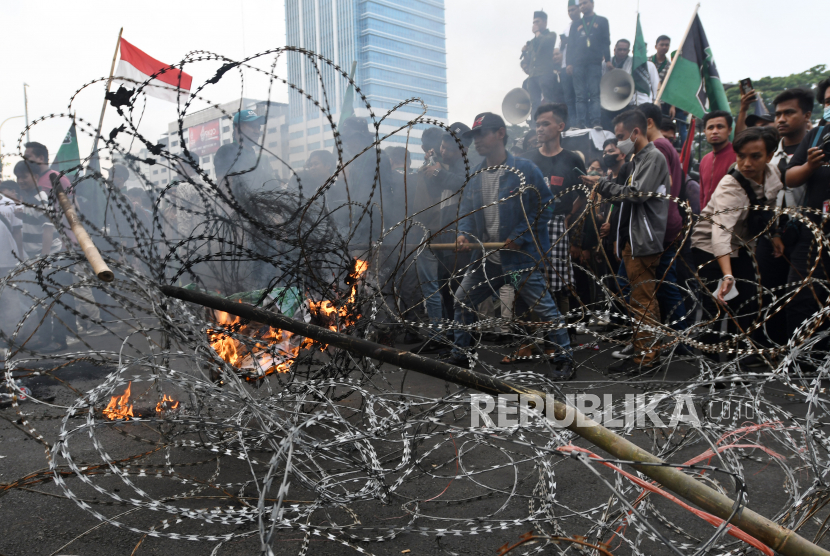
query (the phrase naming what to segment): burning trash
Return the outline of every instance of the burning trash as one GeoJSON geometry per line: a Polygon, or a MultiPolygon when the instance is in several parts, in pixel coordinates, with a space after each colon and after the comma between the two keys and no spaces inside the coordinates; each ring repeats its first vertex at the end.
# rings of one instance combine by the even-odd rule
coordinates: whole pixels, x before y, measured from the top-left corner
{"type": "MultiPolygon", "coordinates": [[[[221,359],[240,370],[246,380],[256,380],[273,373],[287,373],[303,348],[311,347],[313,341],[294,335],[287,331],[272,328],[252,322],[243,325],[238,317],[219,311],[213,311],[214,319],[223,329],[208,329],[208,338],[212,348],[221,359]],[[230,335],[250,337],[251,341],[242,341],[230,335]]],[[[324,325],[335,331],[353,325],[359,317],[355,304],[359,281],[369,267],[367,262],[355,259],[345,283],[349,286],[349,295],[336,305],[330,300],[316,301],[306,300],[307,311],[324,325]]],[[[294,315],[299,305],[283,291],[272,297],[283,314],[294,315]]],[[[233,300],[254,302],[262,297],[262,292],[252,292],[245,294],[237,294],[228,298],[233,300]]]]}

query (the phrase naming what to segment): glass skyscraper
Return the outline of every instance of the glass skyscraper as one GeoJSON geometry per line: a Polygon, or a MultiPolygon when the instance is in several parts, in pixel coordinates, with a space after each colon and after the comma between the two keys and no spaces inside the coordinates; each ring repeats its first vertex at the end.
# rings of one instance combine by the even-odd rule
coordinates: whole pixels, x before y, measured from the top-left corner
{"type": "MultiPolygon", "coordinates": [[[[418,97],[428,106],[427,116],[447,123],[447,95],[444,0],[286,0],[286,44],[303,48],[330,59],[348,73],[353,61],[357,62],[355,80],[378,118],[404,100],[418,97]]],[[[324,148],[332,151],[334,143],[330,124],[314,101],[329,108],[338,124],[347,81],[329,65],[300,53],[290,52],[288,56],[288,81],[304,89],[302,93],[294,89],[289,89],[289,159],[292,166],[302,163],[311,151],[324,148]]],[[[422,109],[420,103],[414,103],[389,116],[381,127],[381,134],[391,132],[419,114],[422,109]]],[[[422,160],[419,124],[410,134],[410,151],[414,160],[422,160]]],[[[355,95],[356,116],[368,117],[369,113],[359,96],[355,95]]],[[[384,141],[384,145],[403,144],[407,135],[401,134],[384,141]]]]}

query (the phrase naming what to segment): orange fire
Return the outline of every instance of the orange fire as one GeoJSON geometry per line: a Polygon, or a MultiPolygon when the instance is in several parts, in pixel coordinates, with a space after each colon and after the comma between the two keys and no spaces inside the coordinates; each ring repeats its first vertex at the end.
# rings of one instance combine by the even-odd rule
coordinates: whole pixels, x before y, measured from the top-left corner
{"type": "MultiPolygon", "coordinates": [[[[238,341],[219,329],[212,329],[208,331],[209,342],[217,354],[226,362],[237,368],[252,371],[252,376],[245,376],[249,379],[258,379],[274,372],[284,373],[288,371],[302,348],[310,347],[314,342],[305,337],[298,345],[296,341],[292,344],[292,333],[279,329],[269,328],[268,332],[251,346],[238,341]]],[[[346,282],[351,287],[347,302],[337,309],[331,301],[308,302],[310,311],[316,316],[329,323],[340,319],[346,327],[353,324],[355,319],[351,318],[349,305],[354,304],[357,294],[358,281],[368,268],[368,262],[356,260],[346,282]]],[[[245,334],[247,330],[240,330],[239,326],[240,318],[221,311],[214,311],[218,324],[235,333],[245,334]]],[[[338,328],[336,324],[330,324],[329,328],[337,332],[338,328]]]]}
{"type": "Polygon", "coordinates": [[[107,406],[103,411],[103,413],[107,419],[112,420],[122,419],[127,420],[134,416],[133,411],[133,405],[129,401],[131,393],[131,381],[125,391],[121,396],[112,396],[110,401],[107,406]]]}
{"type": "Polygon", "coordinates": [[[342,321],[342,325],[346,327],[353,325],[359,316],[353,319],[350,310],[350,306],[354,304],[357,296],[358,281],[368,268],[368,263],[359,259],[355,259],[354,266],[345,283],[350,286],[350,292],[346,302],[336,308],[331,301],[325,300],[318,302],[309,301],[309,308],[312,313],[327,324],[330,329],[334,331],[338,331],[338,325],[337,320],[342,321]]]}
{"type": "Polygon", "coordinates": [[[160,413],[174,410],[178,409],[180,402],[175,400],[171,397],[164,393],[162,401],[156,404],[155,412],[160,413]]]}

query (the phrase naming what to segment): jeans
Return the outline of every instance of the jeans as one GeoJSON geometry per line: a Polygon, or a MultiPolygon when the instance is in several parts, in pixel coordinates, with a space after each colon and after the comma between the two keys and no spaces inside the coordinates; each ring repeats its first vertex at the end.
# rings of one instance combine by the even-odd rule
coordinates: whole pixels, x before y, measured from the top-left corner
{"type": "Polygon", "coordinates": [[[442,298],[440,293],[441,283],[438,278],[439,270],[439,262],[435,252],[427,247],[422,252],[417,260],[417,273],[420,284],[421,292],[424,298],[424,303],[430,323],[434,324],[440,321],[444,317],[443,310],[442,298]]]}
{"type": "Polygon", "coordinates": [[[545,75],[529,77],[523,82],[523,87],[529,94],[531,98],[531,113],[529,118],[532,122],[535,121],[534,116],[538,107],[541,105],[543,98],[545,103],[558,102],[563,101],[560,87],[555,75],[545,75]]]}
{"type": "MultiPolygon", "coordinates": [[[[486,276],[484,265],[479,265],[464,278],[456,293],[455,320],[469,326],[477,320],[473,309],[487,298],[496,295],[501,286],[515,284],[517,299],[522,301],[523,305],[534,311],[541,321],[553,323],[560,322],[564,324],[560,313],[547,288],[547,283],[541,270],[523,271],[505,275],[502,266],[487,262],[486,267],[486,276]]],[[[570,361],[573,356],[569,338],[565,327],[547,332],[549,342],[559,347],[554,358],[555,361],[570,361]]],[[[471,345],[471,336],[468,330],[455,330],[455,346],[453,353],[454,357],[465,357],[463,350],[471,345]]],[[[516,311],[520,318],[527,318],[521,316],[522,311],[516,311]]]]}
{"type": "Polygon", "coordinates": [[[677,246],[673,244],[665,248],[657,267],[656,276],[658,281],[663,279],[663,283],[659,287],[656,294],[660,307],[661,315],[667,315],[666,319],[673,330],[680,331],[687,329],[690,324],[689,319],[686,318],[687,312],[681,290],[677,286],[678,281],[677,274],[678,258],[669,266],[677,251],[677,246]]]}
{"type": "Polygon", "coordinates": [[[581,128],[591,127],[600,124],[601,118],[600,93],[600,83],[602,76],[602,66],[598,63],[580,66],[573,66],[573,81],[575,96],[576,120],[572,127],[581,128]]]}
{"type": "Polygon", "coordinates": [[[560,74],[561,83],[564,99],[564,103],[567,105],[569,117],[568,127],[575,127],[576,117],[576,100],[573,80],[573,76],[568,74],[564,68],[560,74]]]}

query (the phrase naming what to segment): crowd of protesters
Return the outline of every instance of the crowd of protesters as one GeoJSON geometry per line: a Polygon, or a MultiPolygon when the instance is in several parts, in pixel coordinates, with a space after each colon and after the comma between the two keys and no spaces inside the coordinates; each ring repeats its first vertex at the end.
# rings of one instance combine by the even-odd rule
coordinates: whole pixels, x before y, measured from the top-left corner
{"type": "MultiPolygon", "coordinates": [[[[632,73],[631,42],[622,38],[612,47],[608,19],[595,14],[593,0],[569,0],[567,25],[559,36],[549,30],[546,12],[533,13],[533,38],[522,49],[521,62],[532,104],[530,133],[510,138],[504,120],[492,111],[479,114],[472,122],[424,128],[419,142],[425,161],[414,169],[410,151],[398,145],[372,150],[376,135],[366,118],[349,117],[339,127],[344,167],[330,150],[315,150],[289,181],[283,181],[256,156],[263,118],[250,109],[233,115],[234,141],[215,154],[216,176],[230,194],[226,213],[257,210],[254,191],[282,190],[303,199],[325,187],[320,203],[356,255],[382,243],[378,287],[401,318],[423,320],[422,334],[407,329],[405,342],[422,340],[416,349],[461,366],[473,365],[476,340],[496,339],[519,324],[526,335],[539,341],[521,344],[501,361],[509,365],[533,356],[550,359],[550,379],[567,380],[574,376],[575,327],[565,317],[580,319],[580,308],[612,297],[614,318],[599,320],[602,326],[628,328],[630,341],[619,346],[609,373],[656,368],[665,354],[702,355],[719,362],[723,352],[746,349],[757,353],[741,360],[744,366],[763,366],[773,360],[757,350],[781,345],[825,306],[821,294],[810,287],[798,289],[782,311],[769,310],[808,275],[824,281],[828,275],[816,238],[830,209],[830,127],[830,80],[778,94],[772,116],[748,115],[755,91],[744,92],[737,120],[727,111],[711,111],[701,121],[709,153],[686,170],[677,152],[686,141],[688,115],[676,107],[654,102],[671,64],[669,36],[660,35],[629,106],[613,113],[599,106],[602,73],[617,68],[632,73]],[[565,132],[570,129],[607,129],[602,149],[565,149],[565,132]],[[769,209],[799,209],[807,221],[769,209]],[[408,266],[393,255],[402,249],[413,256],[408,266]],[[826,109],[820,118],[812,113],[814,100],[826,109]],[[454,249],[431,247],[454,243],[454,249]]],[[[49,169],[46,146],[27,142],[24,160],[14,167],[15,180],[0,183],[0,272],[7,272],[18,261],[68,250],[75,239],[48,216],[56,172],[49,169]]],[[[182,163],[175,203],[163,206],[164,219],[181,238],[223,236],[197,216],[204,196],[195,167],[182,163]]],[[[114,203],[129,202],[137,218],[136,226],[153,227],[150,201],[144,189],[125,186],[130,170],[115,164],[106,182],[114,203]]],[[[75,314],[94,314],[95,305],[56,304],[36,346],[46,351],[65,349],[68,341],[60,323],[74,323],[75,314]]],[[[252,290],[270,282],[267,263],[248,265],[239,286],[252,290]]],[[[397,338],[396,317],[378,318],[377,340],[392,345],[397,338]]],[[[223,273],[205,265],[198,273],[206,289],[219,289],[223,273]]],[[[51,278],[55,284],[69,284],[72,277],[57,270],[51,278]]],[[[213,249],[207,239],[181,258],[213,249]]],[[[239,241],[257,252],[256,236],[239,241]]],[[[106,212],[94,222],[106,232],[106,212]]],[[[123,241],[125,254],[140,246],[123,241]]],[[[83,195],[74,199],[83,212],[83,195]]]]}

